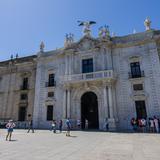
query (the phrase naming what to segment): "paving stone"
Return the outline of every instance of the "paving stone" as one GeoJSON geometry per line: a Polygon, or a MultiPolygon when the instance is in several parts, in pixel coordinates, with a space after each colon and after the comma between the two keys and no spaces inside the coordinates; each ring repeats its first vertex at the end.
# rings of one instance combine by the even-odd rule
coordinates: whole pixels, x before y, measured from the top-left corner
{"type": "Polygon", "coordinates": [[[0,160],[30,160],[28,159],[35,160],[73,160],[160,160],[160,134],[151,134],[143,133],[145,134],[135,133],[117,133],[97,132],[71,131],[71,137],[66,137],[64,132],[60,134],[59,133],[55,134],[53,132],[46,130],[38,130],[34,133],[29,133],[25,130],[15,130],[13,134],[13,141],[9,142],[10,141],[5,141],[6,130],[0,129],[0,160]]]}

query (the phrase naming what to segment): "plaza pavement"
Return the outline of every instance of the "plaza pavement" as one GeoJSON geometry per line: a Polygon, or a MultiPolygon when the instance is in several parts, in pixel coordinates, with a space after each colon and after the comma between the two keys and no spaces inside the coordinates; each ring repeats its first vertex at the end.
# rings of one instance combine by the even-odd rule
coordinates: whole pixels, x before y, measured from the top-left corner
{"type": "Polygon", "coordinates": [[[13,141],[5,141],[6,130],[0,129],[0,160],[160,160],[160,134],[121,133],[92,132],[78,131],[74,131],[71,133],[72,137],[66,137],[65,133],[59,134],[55,134],[50,131],[44,130],[38,130],[34,133],[26,133],[26,130],[15,130],[13,134],[13,141]]]}

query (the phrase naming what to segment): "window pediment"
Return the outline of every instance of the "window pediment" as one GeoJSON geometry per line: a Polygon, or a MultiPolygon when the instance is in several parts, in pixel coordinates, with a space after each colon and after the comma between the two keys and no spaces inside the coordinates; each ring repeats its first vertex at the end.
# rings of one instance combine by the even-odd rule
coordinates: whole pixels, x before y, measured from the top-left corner
{"type": "Polygon", "coordinates": [[[133,56],[129,57],[129,62],[132,63],[136,62],[140,62],[141,58],[140,56],[133,56]]]}
{"type": "Polygon", "coordinates": [[[22,74],[21,72],[21,77],[30,77],[31,75],[31,73],[29,72],[23,72],[22,74]]]}

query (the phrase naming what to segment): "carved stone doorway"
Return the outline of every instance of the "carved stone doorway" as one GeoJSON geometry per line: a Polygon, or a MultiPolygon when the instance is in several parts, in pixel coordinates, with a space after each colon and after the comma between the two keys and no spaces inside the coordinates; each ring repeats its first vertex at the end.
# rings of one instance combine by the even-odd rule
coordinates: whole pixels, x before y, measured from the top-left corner
{"type": "Polygon", "coordinates": [[[98,106],[97,95],[93,92],[87,92],[83,94],[81,98],[81,120],[82,124],[81,125],[82,129],[88,128],[89,129],[99,129],[99,125],[98,110],[98,106]],[[88,122],[88,127],[86,127],[86,119],[88,122]]]}

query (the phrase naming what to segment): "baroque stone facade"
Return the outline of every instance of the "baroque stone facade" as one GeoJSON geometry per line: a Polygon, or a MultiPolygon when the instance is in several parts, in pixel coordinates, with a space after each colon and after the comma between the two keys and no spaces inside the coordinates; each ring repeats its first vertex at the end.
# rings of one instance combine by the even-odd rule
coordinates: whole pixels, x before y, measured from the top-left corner
{"type": "Polygon", "coordinates": [[[57,50],[44,52],[44,44],[40,46],[40,51],[34,56],[0,63],[1,68],[0,71],[0,90],[1,88],[0,97],[0,118],[11,118],[18,121],[18,110],[21,105],[19,98],[22,91],[19,89],[21,82],[21,78],[28,73],[30,76],[29,86],[31,87],[27,92],[29,95],[27,113],[33,115],[33,120],[35,128],[49,128],[51,124],[51,119],[61,120],[59,119],[65,120],[68,116],[72,121],[73,127],[78,119],[82,121],[82,126],[84,126],[85,121],[87,118],[89,124],[89,128],[103,129],[105,119],[108,119],[110,130],[130,129],[130,120],[132,117],[145,118],[156,115],[156,116],[160,116],[160,101],[159,97],[160,93],[160,31],[151,29],[147,25],[146,32],[138,33],[120,37],[112,37],[109,35],[108,28],[103,28],[104,33],[99,34],[99,38],[94,38],[89,34],[83,36],[78,42],[74,42],[72,34],[71,36],[72,40],[67,41],[68,39],[65,40],[65,47],[57,50]]]}
{"type": "Polygon", "coordinates": [[[33,113],[34,99],[35,92],[36,62],[36,57],[38,56],[28,56],[30,57],[21,58],[17,58],[2,62],[0,62],[0,120],[3,120],[12,119],[16,121],[20,120],[24,121],[28,119],[28,115],[32,115],[33,113]],[[22,116],[24,115],[25,114],[24,120],[22,116]]]}

